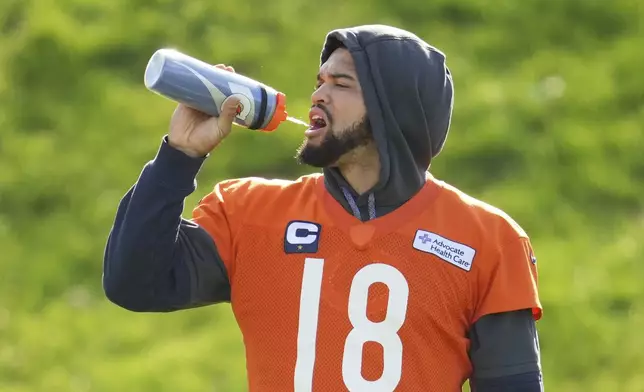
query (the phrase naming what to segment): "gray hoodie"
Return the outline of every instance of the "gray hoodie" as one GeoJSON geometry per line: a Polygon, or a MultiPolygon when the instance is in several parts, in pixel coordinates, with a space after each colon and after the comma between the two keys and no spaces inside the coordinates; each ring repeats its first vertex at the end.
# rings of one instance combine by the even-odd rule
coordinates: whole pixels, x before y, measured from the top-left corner
{"type": "Polygon", "coordinates": [[[444,54],[409,32],[392,27],[380,25],[370,25],[331,31],[327,36],[321,55],[321,63],[326,62],[333,51],[341,45],[348,49],[354,60],[357,74],[362,90],[369,119],[380,157],[381,167],[380,182],[366,194],[358,195],[343,178],[336,168],[323,169],[328,188],[347,211],[352,212],[350,204],[339,190],[344,187],[350,190],[362,212],[362,218],[368,218],[368,202],[370,195],[375,204],[377,216],[387,214],[411,198],[425,183],[425,173],[429,168],[431,160],[439,154],[446,140],[450,125],[453,103],[453,86],[451,74],[447,67],[444,54]]]}
{"type": "MultiPolygon", "coordinates": [[[[445,62],[445,55],[408,32],[390,27],[373,25],[338,30],[328,33],[320,59],[323,63],[341,43],[353,56],[382,165],[380,180],[374,188],[362,195],[357,195],[336,169],[324,169],[326,189],[350,212],[364,220],[388,214],[411,198],[423,185],[430,162],[442,150],[449,129],[453,100],[452,78],[445,62]]],[[[166,312],[230,301],[230,287],[225,267],[217,251],[217,245],[203,228],[181,217],[185,200],[196,188],[195,178],[206,157],[192,158],[169,146],[165,137],[155,159],[145,166],[136,183],[121,199],[105,250],[103,284],[107,298],[122,307],[137,312],[166,312]]],[[[481,386],[496,378],[530,373],[534,377],[540,378],[539,350],[535,324],[530,310],[484,316],[478,320],[468,333],[471,343],[470,355],[474,370],[473,379],[479,390],[501,390],[495,380],[489,383],[490,389],[481,386]]],[[[512,378],[525,387],[525,380],[512,378]]]]}

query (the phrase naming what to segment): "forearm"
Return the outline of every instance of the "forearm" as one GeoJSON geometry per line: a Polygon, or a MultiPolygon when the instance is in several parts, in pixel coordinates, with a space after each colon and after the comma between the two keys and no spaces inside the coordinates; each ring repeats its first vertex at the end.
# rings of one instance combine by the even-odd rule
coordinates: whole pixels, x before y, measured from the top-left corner
{"type": "Polygon", "coordinates": [[[480,378],[471,380],[470,384],[472,392],[543,392],[543,385],[541,372],[529,372],[515,375],[486,379],[480,378]]]}
{"type": "Polygon", "coordinates": [[[171,148],[164,142],[155,159],[146,165],[134,187],[129,190],[119,205],[114,224],[109,236],[105,252],[103,282],[106,295],[113,302],[132,311],[169,311],[192,306],[195,299],[195,289],[192,284],[193,278],[198,271],[191,259],[196,257],[190,248],[193,237],[201,235],[200,244],[209,240],[198,229],[181,218],[185,198],[194,191],[196,186],[195,177],[204,160],[190,158],[171,148]]]}

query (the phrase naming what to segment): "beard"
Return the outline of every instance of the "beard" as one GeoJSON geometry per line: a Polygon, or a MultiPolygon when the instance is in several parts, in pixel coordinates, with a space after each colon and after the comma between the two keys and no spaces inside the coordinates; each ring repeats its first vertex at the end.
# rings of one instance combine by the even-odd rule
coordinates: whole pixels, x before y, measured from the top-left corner
{"type": "Polygon", "coordinates": [[[310,144],[305,140],[301,146],[297,150],[296,158],[299,164],[304,164],[319,168],[329,167],[337,163],[341,157],[358,147],[369,144],[373,139],[372,128],[366,114],[362,120],[352,125],[337,135],[334,131],[332,123],[328,128],[324,138],[320,144],[316,146],[310,144]]]}

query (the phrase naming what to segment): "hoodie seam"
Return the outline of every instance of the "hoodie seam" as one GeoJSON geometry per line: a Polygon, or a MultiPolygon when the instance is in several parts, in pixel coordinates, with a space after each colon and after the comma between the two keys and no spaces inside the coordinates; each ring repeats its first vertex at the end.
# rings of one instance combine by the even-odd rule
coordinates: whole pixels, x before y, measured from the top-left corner
{"type": "Polygon", "coordinates": [[[381,37],[374,38],[364,43],[364,45],[359,44],[350,51],[354,52],[363,51],[368,47],[372,45],[388,41],[413,42],[428,50],[432,52],[439,53],[436,49],[428,45],[420,39],[411,37],[391,36],[381,37]]]}

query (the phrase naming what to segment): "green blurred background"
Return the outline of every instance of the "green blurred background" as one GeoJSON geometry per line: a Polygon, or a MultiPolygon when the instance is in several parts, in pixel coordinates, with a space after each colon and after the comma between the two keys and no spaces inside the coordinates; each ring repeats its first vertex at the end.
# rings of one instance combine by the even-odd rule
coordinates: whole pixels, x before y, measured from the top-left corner
{"type": "MultiPolygon", "coordinates": [[[[1,0],[0,5],[0,386],[2,392],[49,391],[246,391],[242,339],[227,304],[165,315],[135,314],[120,309],[105,300],[101,287],[102,253],[119,199],[136,180],[143,165],[154,156],[175,104],[144,89],[143,72],[150,55],[160,47],[173,47],[211,63],[225,63],[288,94],[290,115],[306,118],[323,38],[333,28],[366,23],[383,23],[409,29],[445,52],[455,80],[455,114],[448,142],[432,169],[436,176],[508,212],[531,234],[540,264],[540,292],[545,311],[540,328],[546,391],[644,391],[644,129],[644,3],[639,0],[431,0],[330,0],[319,3],[301,0],[191,1],[169,0],[1,0]]],[[[213,154],[200,174],[198,190],[186,201],[186,214],[217,180],[248,175],[294,178],[311,170],[296,164],[292,155],[302,139],[302,128],[285,123],[274,135],[239,129],[213,154]]]]}

